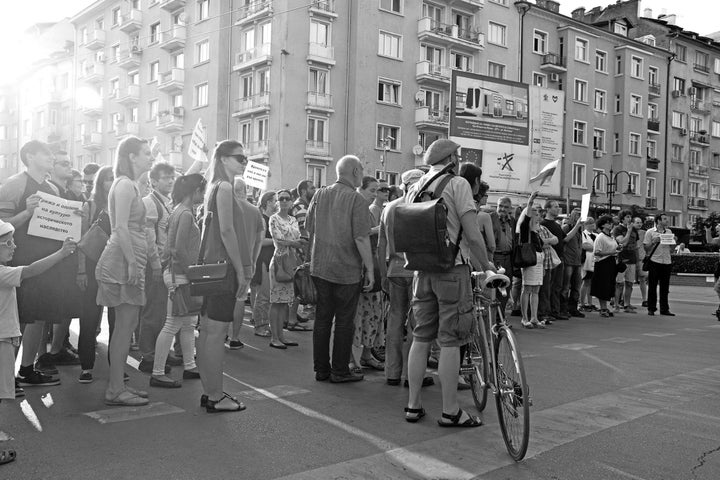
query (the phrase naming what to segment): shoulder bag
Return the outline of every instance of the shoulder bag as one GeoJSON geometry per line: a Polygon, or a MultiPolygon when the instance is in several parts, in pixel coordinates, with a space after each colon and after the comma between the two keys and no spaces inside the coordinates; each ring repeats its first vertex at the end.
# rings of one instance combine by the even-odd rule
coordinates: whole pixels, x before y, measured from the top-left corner
{"type": "MultiPolygon", "coordinates": [[[[78,243],[78,247],[83,254],[94,263],[98,262],[102,253],[104,250],[109,239],[109,235],[101,225],[100,222],[103,211],[101,211],[86,233],[83,235],[78,243]]],[[[93,214],[92,210],[95,205],[95,202],[90,202],[90,208],[89,217],[92,218],[93,214]]]]}
{"type": "Polygon", "coordinates": [[[537,263],[537,254],[534,246],[531,240],[531,234],[530,227],[528,224],[528,235],[527,242],[522,242],[521,238],[515,245],[513,251],[513,266],[516,268],[525,268],[535,266],[537,263]]]}
{"type": "Polygon", "coordinates": [[[295,270],[298,265],[298,260],[293,248],[289,247],[286,253],[279,255],[276,253],[271,262],[274,270],[274,279],[280,283],[288,283],[293,281],[295,270]]]}
{"type": "Polygon", "coordinates": [[[310,274],[310,262],[304,263],[296,268],[293,280],[293,283],[295,296],[300,304],[307,305],[314,305],[317,301],[317,292],[313,281],[310,274]]]}
{"type": "Polygon", "coordinates": [[[237,283],[235,270],[230,260],[223,260],[216,263],[204,264],[205,251],[210,233],[210,227],[214,216],[217,212],[217,195],[220,184],[215,184],[204,220],[198,264],[188,267],[187,274],[191,296],[212,296],[237,295],[237,283]]]}
{"type": "Polygon", "coordinates": [[[652,249],[650,253],[643,259],[642,264],[642,270],[645,271],[649,271],[650,265],[650,260],[653,255],[660,244],[660,242],[658,242],[652,249]]]}

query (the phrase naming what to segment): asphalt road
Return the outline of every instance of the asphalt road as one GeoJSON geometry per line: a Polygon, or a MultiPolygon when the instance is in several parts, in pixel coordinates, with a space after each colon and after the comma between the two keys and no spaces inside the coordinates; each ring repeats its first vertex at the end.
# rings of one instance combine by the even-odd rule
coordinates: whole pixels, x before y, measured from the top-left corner
{"type": "MultiPolygon", "coordinates": [[[[544,331],[516,329],[533,395],[530,447],[526,459],[516,464],[506,453],[492,401],[482,416],[486,425],[472,430],[441,429],[434,423],[440,412],[440,386],[426,388],[422,399],[429,416],[415,425],[402,420],[408,390],[385,385],[382,372],[367,372],[365,382],[339,385],[315,382],[311,362],[311,333],[287,332],[285,337],[300,342],[300,347],[280,351],[269,348],[267,339],[253,336],[249,327],[244,336],[246,348],[226,354],[226,391],[240,396],[248,407],[245,412],[210,415],[199,408],[200,381],[186,381],[179,390],[149,389],[153,406],[134,409],[104,407],[103,402],[105,366],[103,345],[99,351],[94,384],[77,384],[78,367],[61,367],[62,386],[27,390],[26,402],[3,402],[0,406],[0,439],[0,448],[15,448],[19,458],[11,464],[0,466],[0,479],[376,479],[602,479],[679,480],[720,478],[720,322],[710,315],[717,303],[711,288],[673,287],[671,294],[674,317],[621,314],[606,320],[596,315],[555,323],[544,331]]],[[[148,377],[131,367],[138,362],[129,358],[130,385],[147,388],[148,377]]],[[[462,408],[473,409],[470,392],[461,392],[462,408]]],[[[181,368],[171,374],[181,379],[181,368]]]]}

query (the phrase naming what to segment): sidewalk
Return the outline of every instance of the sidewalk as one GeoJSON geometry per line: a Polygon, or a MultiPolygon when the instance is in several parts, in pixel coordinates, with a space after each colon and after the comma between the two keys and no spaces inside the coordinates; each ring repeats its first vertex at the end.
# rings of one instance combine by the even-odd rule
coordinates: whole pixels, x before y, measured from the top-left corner
{"type": "MultiPolygon", "coordinates": [[[[717,296],[712,287],[713,285],[708,282],[707,286],[692,286],[670,285],[669,298],[670,302],[675,302],[696,304],[709,305],[718,305],[719,302],[717,296]]],[[[635,286],[633,294],[636,295],[637,287],[635,286]]]]}

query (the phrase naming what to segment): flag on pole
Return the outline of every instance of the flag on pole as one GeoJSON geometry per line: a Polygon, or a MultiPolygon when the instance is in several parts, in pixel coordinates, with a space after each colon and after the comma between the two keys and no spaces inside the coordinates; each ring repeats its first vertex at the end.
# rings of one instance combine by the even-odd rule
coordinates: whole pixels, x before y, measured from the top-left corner
{"type": "Polygon", "coordinates": [[[537,175],[533,177],[529,180],[529,184],[539,183],[540,187],[550,181],[557,168],[559,164],[559,160],[554,160],[546,165],[537,175]]]}
{"type": "Polygon", "coordinates": [[[206,153],[205,155],[206,145],[206,136],[205,129],[200,118],[198,120],[193,131],[188,149],[188,154],[193,160],[201,162],[209,162],[206,153]]]}

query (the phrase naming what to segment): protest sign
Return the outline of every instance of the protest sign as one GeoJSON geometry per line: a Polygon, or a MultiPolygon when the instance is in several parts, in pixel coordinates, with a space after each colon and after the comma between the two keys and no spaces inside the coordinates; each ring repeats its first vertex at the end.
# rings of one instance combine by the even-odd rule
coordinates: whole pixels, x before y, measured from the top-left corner
{"type": "Polygon", "coordinates": [[[194,160],[202,162],[209,162],[205,152],[207,147],[206,144],[206,136],[205,129],[200,118],[198,120],[192,134],[188,149],[188,155],[194,160]]]}
{"type": "Polygon", "coordinates": [[[42,192],[35,193],[40,197],[39,205],[35,209],[29,223],[27,234],[54,240],[63,241],[68,238],[78,242],[81,237],[81,227],[82,217],[76,212],[82,208],[82,202],[68,200],[42,192]]]}
{"type": "Polygon", "coordinates": [[[589,211],[591,194],[589,193],[581,196],[581,210],[580,221],[584,222],[587,221],[589,211]]]}
{"type": "Polygon", "coordinates": [[[666,233],[668,234],[662,233],[664,234],[660,234],[661,244],[664,245],[675,245],[675,241],[674,234],[672,233],[666,233]]]}
{"type": "Polygon", "coordinates": [[[248,186],[263,190],[266,188],[268,173],[269,175],[269,167],[261,163],[249,161],[244,172],[243,178],[248,186]]]}

